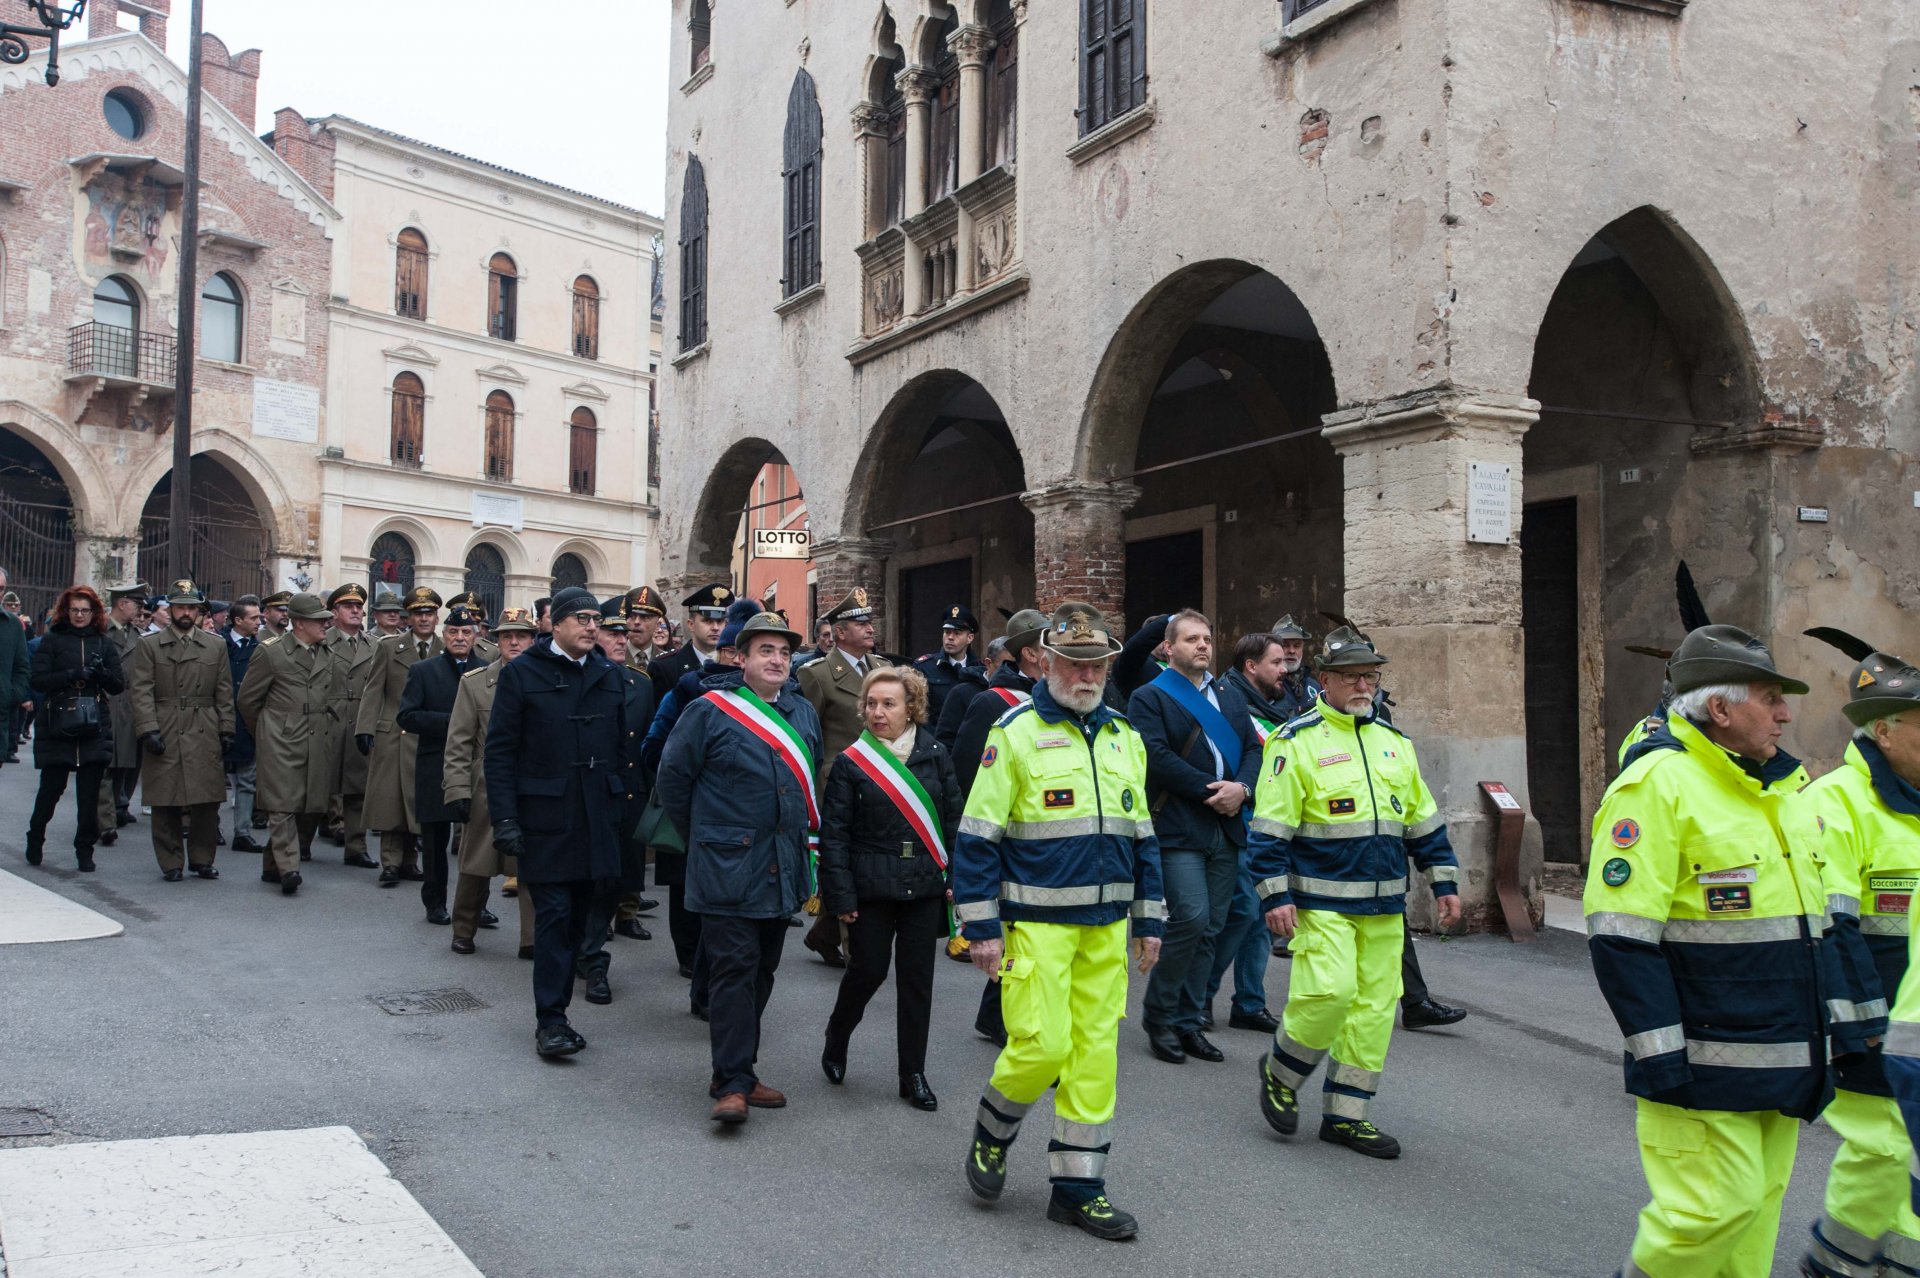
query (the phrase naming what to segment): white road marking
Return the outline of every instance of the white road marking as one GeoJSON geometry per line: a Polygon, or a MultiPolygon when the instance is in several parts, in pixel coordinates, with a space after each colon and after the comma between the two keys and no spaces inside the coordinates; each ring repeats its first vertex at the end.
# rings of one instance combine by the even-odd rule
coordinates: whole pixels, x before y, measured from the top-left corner
{"type": "Polygon", "coordinates": [[[479,1271],[349,1127],[327,1127],[303,1130],[70,1144],[0,1151],[0,1234],[9,1278],[191,1278],[228,1272],[261,1278],[482,1278],[479,1271]]]}
{"type": "Polygon", "coordinates": [[[123,924],[12,873],[0,870],[0,944],[20,944],[92,939],[119,935],[124,931],[123,924]]]}

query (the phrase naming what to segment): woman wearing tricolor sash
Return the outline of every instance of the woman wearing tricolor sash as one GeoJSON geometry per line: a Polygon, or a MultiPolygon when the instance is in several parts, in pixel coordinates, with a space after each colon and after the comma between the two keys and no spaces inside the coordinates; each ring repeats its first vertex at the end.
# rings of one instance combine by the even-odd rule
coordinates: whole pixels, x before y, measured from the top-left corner
{"type": "Polygon", "coordinates": [[[846,1074],[850,1037],[893,962],[897,969],[897,1047],[900,1096],[918,1109],[935,1110],[938,1102],[924,1074],[936,954],[949,931],[946,872],[949,842],[956,830],[963,802],[951,756],[926,727],[928,699],[926,679],[915,670],[895,667],[872,670],[861,685],[865,732],[833,762],[823,789],[819,869],[822,914],[838,916],[848,928],[848,964],[828,1026],[821,1065],[831,1083],[841,1084],[846,1074]]]}

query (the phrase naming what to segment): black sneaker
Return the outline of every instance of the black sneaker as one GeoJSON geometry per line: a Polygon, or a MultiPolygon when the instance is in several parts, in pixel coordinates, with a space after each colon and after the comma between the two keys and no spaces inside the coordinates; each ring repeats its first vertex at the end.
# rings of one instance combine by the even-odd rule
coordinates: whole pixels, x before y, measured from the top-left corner
{"type": "Polygon", "coordinates": [[[1396,1159],[1402,1149],[1396,1139],[1384,1134],[1370,1122],[1363,1120],[1339,1120],[1324,1117],[1319,1134],[1320,1140],[1344,1145],[1368,1156],[1381,1159],[1396,1159]]]}
{"type": "Polygon", "coordinates": [[[1134,1239],[1138,1233],[1137,1220],[1130,1214],[1112,1206],[1103,1193],[1086,1202],[1073,1207],[1056,1200],[1050,1200],[1047,1212],[1048,1219],[1057,1223],[1070,1223],[1098,1238],[1116,1241],[1134,1239]]]}
{"type": "Polygon", "coordinates": [[[1006,1176],[1005,1158],[1007,1146],[975,1138],[966,1165],[966,1174],[969,1187],[976,1196],[988,1201],[997,1200],[1002,1194],[1006,1176]]]}
{"type": "Polygon", "coordinates": [[[1299,1119],[1297,1095],[1293,1089],[1279,1082],[1270,1071],[1271,1055],[1262,1056],[1260,1067],[1262,1083],[1261,1110],[1266,1120],[1275,1131],[1283,1135],[1292,1135],[1297,1131],[1299,1119]]]}

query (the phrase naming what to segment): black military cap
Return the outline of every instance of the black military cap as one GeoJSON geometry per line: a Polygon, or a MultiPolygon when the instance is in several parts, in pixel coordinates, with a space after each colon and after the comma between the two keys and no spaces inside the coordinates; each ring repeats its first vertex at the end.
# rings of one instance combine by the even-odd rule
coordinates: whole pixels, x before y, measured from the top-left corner
{"type": "Polygon", "coordinates": [[[623,595],[617,595],[601,601],[600,608],[602,619],[600,628],[604,631],[615,633],[627,633],[629,629],[629,617],[626,610],[627,598],[623,595]]]}
{"type": "Polygon", "coordinates": [[[480,617],[463,605],[456,604],[447,611],[443,624],[447,626],[477,626],[480,621],[480,617]]]}
{"type": "Polygon", "coordinates": [[[957,604],[949,607],[944,616],[941,629],[946,630],[961,630],[977,633],[978,627],[975,617],[965,606],[957,604]]]}
{"type": "Polygon", "coordinates": [[[711,620],[723,620],[728,606],[734,599],[734,593],[728,585],[716,583],[701,588],[682,600],[682,605],[692,613],[711,620]]]}
{"type": "Polygon", "coordinates": [[[599,601],[588,591],[580,587],[566,587],[555,594],[550,605],[550,618],[556,624],[577,613],[590,613],[597,614],[601,612],[599,601]]]}
{"type": "Polygon", "coordinates": [[[1806,683],[1781,675],[1768,648],[1752,635],[1737,626],[1718,624],[1696,628],[1681,642],[1668,665],[1669,680],[1676,691],[1682,693],[1703,687],[1726,684],[1776,684],[1789,694],[1804,695],[1810,690],[1806,683]]]}

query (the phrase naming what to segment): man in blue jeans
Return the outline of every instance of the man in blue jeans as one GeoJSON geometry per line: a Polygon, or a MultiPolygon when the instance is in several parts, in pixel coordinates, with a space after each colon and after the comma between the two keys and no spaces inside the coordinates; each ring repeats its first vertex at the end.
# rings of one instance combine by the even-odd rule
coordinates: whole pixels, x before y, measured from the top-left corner
{"type": "Polygon", "coordinates": [[[1212,633],[1210,622],[1199,612],[1185,609],[1168,619],[1165,640],[1169,667],[1132,694],[1127,716],[1146,744],[1149,806],[1160,848],[1169,919],[1160,959],[1150,978],[1144,1000],[1143,1023],[1154,1056],[1175,1064],[1192,1057],[1217,1063],[1225,1056],[1203,1033],[1203,995],[1214,966],[1214,941],[1223,931],[1240,881],[1246,826],[1242,814],[1259,771],[1261,748],[1245,699],[1229,685],[1211,677],[1212,633]]]}

